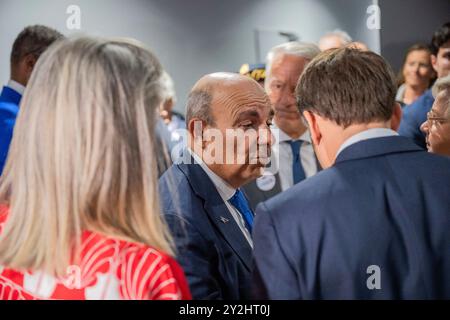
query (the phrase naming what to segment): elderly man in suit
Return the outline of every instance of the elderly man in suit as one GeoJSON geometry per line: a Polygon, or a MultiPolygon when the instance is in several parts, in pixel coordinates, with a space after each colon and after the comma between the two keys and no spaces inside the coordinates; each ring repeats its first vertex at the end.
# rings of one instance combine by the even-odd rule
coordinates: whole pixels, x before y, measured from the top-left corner
{"type": "Polygon", "coordinates": [[[269,128],[272,116],[270,103],[262,87],[251,78],[237,74],[215,73],[206,76],[199,80],[190,93],[187,104],[187,115],[186,119],[189,136],[189,148],[179,160],[160,178],[160,186],[162,210],[174,236],[177,249],[177,257],[185,272],[194,299],[245,299],[250,297],[250,277],[252,265],[251,256],[253,243],[251,235],[253,224],[253,213],[242,191],[241,186],[261,175],[262,170],[269,160],[273,138],[269,128]]]}
{"type": "Polygon", "coordinates": [[[271,164],[263,176],[243,187],[254,210],[259,202],[266,200],[291,187],[295,184],[317,173],[320,168],[316,159],[308,130],[302,120],[297,107],[294,93],[299,77],[310,60],[320,53],[319,48],[313,43],[289,42],[273,47],[267,55],[267,63],[265,88],[270,100],[275,114],[272,129],[278,143],[274,145],[271,164]]]}
{"type": "Polygon", "coordinates": [[[437,154],[450,157],[450,74],[445,77],[438,79],[433,88],[432,92],[435,99],[434,103],[430,111],[427,115],[427,119],[421,126],[421,130],[426,134],[426,142],[428,151],[437,154]]]}
{"type": "Polygon", "coordinates": [[[450,299],[450,200],[450,159],[425,152],[410,139],[396,134],[401,116],[401,106],[395,102],[395,78],[391,69],[383,58],[374,53],[347,48],[324,52],[312,61],[304,72],[296,89],[299,108],[308,123],[313,143],[320,162],[325,170],[259,206],[257,210],[254,233],[255,250],[254,294],[259,298],[284,299],[450,299]]]}
{"type": "Polygon", "coordinates": [[[16,118],[19,111],[19,105],[26,86],[36,63],[40,55],[55,41],[64,37],[58,31],[44,26],[37,25],[27,27],[19,34],[14,43],[11,54],[11,78],[6,86],[4,86],[0,96],[0,174],[2,173],[6,160],[13,133],[16,118]]]}

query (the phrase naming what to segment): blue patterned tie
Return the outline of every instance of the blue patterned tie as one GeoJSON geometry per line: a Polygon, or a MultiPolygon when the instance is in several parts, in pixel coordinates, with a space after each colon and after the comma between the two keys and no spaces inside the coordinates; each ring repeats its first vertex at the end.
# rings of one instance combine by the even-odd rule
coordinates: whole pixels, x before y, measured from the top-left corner
{"type": "Polygon", "coordinates": [[[293,173],[293,179],[294,185],[303,180],[306,178],[304,170],[301,163],[300,154],[300,149],[302,142],[301,140],[294,140],[296,141],[290,140],[292,141],[288,141],[291,147],[293,156],[293,161],[292,165],[293,173]]]}
{"type": "Polygon", "coordinates": [[[246,227],[250,233],[252,232],[253,220],[254,216],[244,195],[238,188],[237,190],[233,196],[233,197],[229,199],[230,203],[239,211],[244,219],[246,227]]]}

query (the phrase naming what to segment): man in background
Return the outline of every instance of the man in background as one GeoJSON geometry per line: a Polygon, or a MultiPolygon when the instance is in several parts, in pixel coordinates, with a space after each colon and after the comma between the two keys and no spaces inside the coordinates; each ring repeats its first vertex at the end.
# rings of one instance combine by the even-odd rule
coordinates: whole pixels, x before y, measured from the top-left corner
{"type": "Polygon", "coordinates": [[[274,123],[272,127],[274,135],[278,140],[273,149],[272,163],[263,176],[245,186],[245,191],[254,210],[259,202],[260,203],[291,187],[295,184],[315,174],[320,169],[311,143],[309,132],[303,121],[296,105],[295,90],[297,82],[305,67],[320,51],[318,47],[312,43],[288,42],[275,47],[270,50],[267,56],[265,88],[270,100],[274,113],[274,123]]]}
{"type": "Polygon", "coordinates": [[[6,160],[13,133],[16,118],[19,111],[20,102],[26,86],[31,76],[34,67],[41,54],[54,42],[63,38],[62,34],[55,30],[45,26],[36,25],[25,28],[18,36],[13,44],[10,61],[11,71],[10,79],[7,85],[3,87],[0,97],[0,175],[3,170],[6,160]]]}
{"type": "Polygon", "coordinates": [[[352,41],[352,39],[347,32],[338,29],[334,30],[334,31],[326,33],[319,41],[319,47],[321,51],[325,51],[329,49],[331,49],[340,48],[350,44],[352,41]]]}

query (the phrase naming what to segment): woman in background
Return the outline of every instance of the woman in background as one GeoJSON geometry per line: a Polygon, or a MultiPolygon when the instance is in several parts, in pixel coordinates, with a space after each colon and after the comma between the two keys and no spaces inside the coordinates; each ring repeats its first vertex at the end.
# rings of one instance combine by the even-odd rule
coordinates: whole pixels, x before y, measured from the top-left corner
{"type": "Polygon", "coordinates": [[[50,48],[37,63],[24,97],[5,170],[0,182],[0,299],[191,299],[190,293],[182,270],[173,258],[172,239],[160,213],[158,202],[154,128],[161,99],[161,67],[156,57],[138,43],[124,40],[116,41],[88,38],[64,40],[50,48]]]}
{"type": "Polygon", "coordinates": [[[403,106],[411,104],[418,98],[430,87],[435,76],[431,63],[431,51],[427,46],[420,44],[415,44],[408,49],[405,56],[402,68],[399,74],[399,87],[397,92],[396,101],[400,103],[403,106]]]}

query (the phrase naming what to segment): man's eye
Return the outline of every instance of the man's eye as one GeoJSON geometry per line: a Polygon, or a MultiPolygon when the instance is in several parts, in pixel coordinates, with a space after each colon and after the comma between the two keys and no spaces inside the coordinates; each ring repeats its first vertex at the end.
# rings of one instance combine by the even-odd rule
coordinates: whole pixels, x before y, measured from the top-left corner
{"type": "Polygon", "coordinates": [[[277,89],[281,89],[282,88],[282,84],[278,83],[273,83],[272,86],[272,88],[277,89]]]}
{"type": "Polygon", "coordinates": [[[253,123],[245,123],[241,124],[241,128],[242,127],[246,129],[252,128],[253,127],[253,123]]]}

